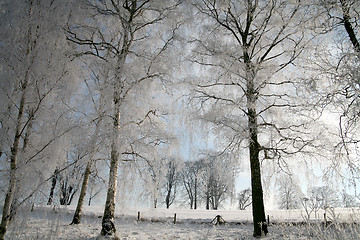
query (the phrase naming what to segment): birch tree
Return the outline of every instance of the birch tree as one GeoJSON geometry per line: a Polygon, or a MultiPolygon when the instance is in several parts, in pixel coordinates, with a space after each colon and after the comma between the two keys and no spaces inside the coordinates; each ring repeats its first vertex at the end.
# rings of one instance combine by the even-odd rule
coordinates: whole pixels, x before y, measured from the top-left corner
{"type": "Polygon", "coordinates": [[[66,17],[66,4],[52,1],[8,1],[2,6],[9,11],[1,11],[1,56],[0,60],[2,76],[1,87],[1,131],[6,134],[1,134],[1,146],[4,157],[0,161],[8,161],[9,165],[4,164],[8,170],[8,183],[3,206],[3,212],[0,227],[0,239],[4,239],[11,215],[10,209],[16,208],[33,194],[26,195],[34,190],[34,186],[46,178],[47,171],[43,169],[47,164],[51,164],[51,159],[47,157],[47,150],[52,149],[54,153],[56,148],[55,144],[68,130],[61,129],[62,118],[61,113],[65,118],[64,110],[56,99],[61,99],[72,92],[63,93],[63,97],[59,97],[59,93],[67,88],[67,79],[68,73],[65,61],[61,61],[66,46],[59,36],[59,27],[56,22],[62,18],[66,17]],[[36,175],[29,176],[26,171],[33,171],[36,175]]]}
{"type": "MultiPolygon", "coordinates": [[[[91,134],[89,138],[88,144],[89,156],[84,173],[80,192],[76,209],[71,224],[81,224],[82,211],[88,186],[91,173],[95,160],[96,152],[100,152],[100,146],[104,147],[103,144],[98,144],[102,142],[102,138],[100,132],[102,128],[103,122],[106,112],[105,108],[106,104],[104,103],[105,97],[105,87],[104,83],[103,78],[107,79],[107,71],[101,71],[97,73],[92,69],[90,76],[93,78],[85,81],[90,97],[94,112],[94,115],[90,122],[90,127],[93,126],[94,130],[91,134]],[[93,84],[89,84],[90,80],[93,84]]],[[[92,197],[90,193],[89,200],[89,205],[90,205],[92,197]]]]}
{"type": "MultiPolygon", "coordinates": [[[[4,74],[1,83],[1,131],[5,133],[1,136],[2,140],[1,148],[6,157],[0,160],[8,160],[10,166],[5,166],[8,171],[8,188],[6,192],[0,230],[0,240],[4,238],[11,216],[10,209],[21,203],[14,203],[25,199],[15,199],[15,195],[20,191],[32,191],[34,186],[30,184],[36,184],[42,179],[39,162],[44,161],[46,151],[64,134],[53,128],[57,117],[59,129],[62,118],[58,118],[64,109],[58,109],[58,113],[49,118],[51,104],[54,110],[59,104],[54,100],[62,87],[66,88],[66,80],[67,73],[64,61],[59,61],[66,48],[63,41],[58,37],[59,27],[55,22],[61,18],[58,10],[65,14],[66,4],[60,6],[53,1],[38,2],[32,1],[7,1],[3,6],[10,11],[1,11],[2,32],[1,36],[1,69],[4,74]],[[25,172],[31,170],[37,173],[39,178],[31,180],[27,178],[25,172]],[[43,138],[39,138],[39,134],[47,127],[48,134],[44,134],[43,138]],[[53,20],[49,19],[50,14],[53,20]]],[[[27,195],[23,192],[23,198],[27,195]]]]}
{"type": "Polygon", "coordinates": [[[305,27],[309,20],[310,12],[308,6],[304,5],[299,1],[259,1],[255,0],[239,1],[214,1],[202,0],[196,4],[197,10],[204,18],[203,22],[204,27],[202,31],[205,35],[199,34],[193,37],[192,42],[195,45],[191,61],[198,66],[199,72],[205,75],[197,85],[194,98],[199,104],[203,110],[205,120],[213,122],[215,126],[221,126],[224,130],[227,142],[223,148],[234,149],[245,144],[248,149],[248,155],[250,161],[254,236],[259,237],[263,233],[267,233],[261,176],[261,159],[278,159],[278,163],[285,164],[284,160],[280,156],[288,154],[293,154],[300,151],[311,142],[310,136],[301,131],[303,118],[292,119],[286,123],[276,122],[275,112],[281,112],[287,116],[295,112],[296,104],[292,98],[297,96],[293,81],[288,80],[283,71],[291,66],[303,50],[306,43],[310,40],[311,36],[306,34],[305,27]]]}
{"type": "Polygon", "coordinates": [[[107,1],[91,1],[85,1],[91,16],[91,19],[83,24],[72,23],[68,28],[67,33],[67,39],[72,42],[80,46],[82,50],[77,56],[92,56],[103,60],[105,65],[111,66],[110,83],[113,89],[112,96],[112,112],[111,117],[113,121],[112,128],[110,159],[110,168],[107,197],[103,217],[101,234],[105,236],[115,237],[116,228],[115,230],[114,218],[119,156],[122,151],[118,148],[123,145],[121,133],[121,124],[126,113],[126,99],[133,88],[143,82],[158,78],[161,75],[156,66],[163,53],[171,42],[173,37],[173,28],[168,32],[159,35],[159,39],[148,33],[160,28],[162,22],[176,5],[176,2],[171,1],[164,3],[160,1],[139,0],[107,1]]]}

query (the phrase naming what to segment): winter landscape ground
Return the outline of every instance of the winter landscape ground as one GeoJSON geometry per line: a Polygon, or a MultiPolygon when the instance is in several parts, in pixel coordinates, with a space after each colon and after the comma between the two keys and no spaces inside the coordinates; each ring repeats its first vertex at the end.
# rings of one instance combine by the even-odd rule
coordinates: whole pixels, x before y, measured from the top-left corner
{"type": "MultiPolygon", "coordinates": [[[[225,210],[218,211],[192,210],[143,209],[133,210],[128,209],[117,212],[116,222],[117,236],[121,239],[233,239],[252,239],[253,227],[251,223],[251,211],[225,210]],[[210,223],[216,215],[221,215],[227,223],[220,225],[210,223]],[[175,211],[177,218],[176,224],[173,223],[175,211]],[[137,221],[139,211],[141,221],[137,221]]],[[[32,212],[24,211],[10,226],[5,239],[100,239],[102,207],[86,207],[81,225],[69,225],[74,214],[74,207],[48,207],[36,206],[32,212]]],[[[360,225],[353,221],[359,217],[360,209],[336,209],[336,220],[324,227],[321,217],[312,219],[310,223],[304,224],[301,210],[284,211],[284,210],[269,211],[270,220],[269,233],[264,239],[358,239],[360,235],[360,225]]],[[[319,216],[324,214],[319,212],[319,216]]]]}

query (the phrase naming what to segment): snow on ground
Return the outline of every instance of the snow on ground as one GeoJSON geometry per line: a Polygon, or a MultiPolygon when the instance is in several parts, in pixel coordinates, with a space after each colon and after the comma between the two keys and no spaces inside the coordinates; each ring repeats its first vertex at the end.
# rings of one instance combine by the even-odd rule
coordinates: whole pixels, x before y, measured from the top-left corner
{"type": "MultiPolygon", "coordinates": [[[[122,240],[147,239],[225,239],[254,239],[252,236],[251,211],[225,211],[185,210],[150,209],[128,210],[117,211],[116,222],[117,236],[122,240]],[[227,223],[223,225],[210,224],[216,215],[221,215],[227,223]],[[139,210],[141,221],[136,221],[139,210]],[[177,222],[173,224],[175,211],[177,222]]],[[[68,240],[77,239],[81,240],[90,239],[94,240],[98,238],[101,228],[102,207],[86,207],[84,213],[82,224],[77,226],[69,225],[72,219],[74,211],[74,206],[62,207],[37,206],[32,212],[24,211],[9,227],[6,239],[64,239],[68,240]]],[[[269,225],[269,234],[263,239],[360,239],[360,226],[356,224],[342,224],[325,226],[321,224],[320,219],[315,224],[315,218],[311,225],[298,224],[290,225],[285,225],[286,222],[299,222],[303,220],[300,210],[282,211],[267,211],[270,216],[270,221],[278,224],[269,225]]],[[[338,209],[337,217],[343,222],[348,221],[359,213],[359,209],[338,209]]]]}

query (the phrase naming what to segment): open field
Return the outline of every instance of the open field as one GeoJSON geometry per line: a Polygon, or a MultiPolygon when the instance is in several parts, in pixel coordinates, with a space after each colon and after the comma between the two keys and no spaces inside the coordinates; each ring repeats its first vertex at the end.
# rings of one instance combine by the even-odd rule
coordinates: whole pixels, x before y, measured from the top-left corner
{"type": "MultiPolygon", "coordinates": [[[[120,239],[215,239],[252,239],[251,211],[227,211],[185,210],[147,209],[129,210],[117,211],[116,224],[117,234],[120,239]],[[220,225],[210,223],[216,215],[220,215],[227,223],[220,225]],[[176,224],[174,224],[174,215],[176,211],[176,224]],[[140,212],[140,221],[138,221],[138,212],[140,212]]],[[[31,212],[24,211],[10,226],[6,239],[98,239],[101,228],[101,221],[102,207],[87,207],[84,212],[83,223],[77,226],[69,225],[74,212],[74,207],[42,207],[38,206],[31,212]]],[[[360,225],[353,222],[360,209],[336,209],[338,223],[333,223],[325,226],[320,219],[312,219],[310,224],[304,224],[300,210],[288,211],[268,211],[270,219],[269,234],[263,239],[358,239],[360,235],[360,225]]],[[[323,214],[319,212],[319,216],[323,214]]]]}

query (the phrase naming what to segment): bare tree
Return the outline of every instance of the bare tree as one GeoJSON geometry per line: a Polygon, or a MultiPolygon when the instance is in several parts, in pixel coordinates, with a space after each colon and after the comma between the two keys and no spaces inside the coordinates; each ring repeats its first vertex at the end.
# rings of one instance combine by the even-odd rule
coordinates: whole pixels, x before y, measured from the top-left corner
{"type": "Polygon", "coordinates": [[[294,183],[292,178],[290,177],[292,176],[284,175],[279,179],[278,186],[278,199],[279,207],[282,209],[288,209],[286,210],[292,209],[296,209],[300,207],[301,200],[302,198],[302,194],[300,188],[294,183]]]}
{"type": "Polygon", "coordinates": [[[341,194],[341,204],[342,202],[341,206],[346,208],[357,207],[359,204],[355,196],[353,195],[348,194],[344,189],[341,194]]]}
{"type": "Polygon", "coordinates": [[[175,159],[169,159],[168,164],[167,173],[165,177],[165,200],[166,208],[169,209],[169,208],[173,203],[175,199],[177,191],[179,179],[179,167],[175,159]]]}
{"type": "Polygon", "coordinates": [[[262,232],[267,233],[261,176],[260,158],[273,159],[285,154],[290,154],[300,151],[310,142],[309,135],[295,136],[290,134],[295,132],[299,133],[302,125],[301,121],[295,121],[283,124],[274,120],[272,113],[279,111],[287,112],[298,105],[291,99],[290,92],[283,89],[293,89],[294,82],[286,80],[281,74],[283,70],[294,62],[302,51],[304,46],[309,39],[304,30],[309,17],[305,13],[309,9],[298,1],[260,1],[254,0],[240,1],[219,1],[201,0],[196,5],[197,9],[206,19],[205,36],[195,36],[192,42],[197,46],[193,52],[192,62],[201,66],[208,73],[208,77],[202,77],[196,88],[198,103],[206,113],[204,118],[224,127],[228,131],[233,133],[228,135],[229,143],[225,147],[238,148],[245,138],[248,149],[251,173],[254,236],[261,236],[262,232]],[[269,140],[268,144],[261,142],[259,137],[265,130],[277,136],[269,140]],[[217,36],[222,36],[221,42],[217,36]],[[209,38],[208,34],[214,37],[209,38]]]}
{"type": "Polygon", "coordinates": [[[58,181],[59,176],[58,172],[59,174],[59,170],[56,166],[56,169],[55,169],[53,174],[51,187],[48,200],[47,205],[51,205],[53,203],[54,193],[57,181],[58,181]]]}
{"type": "Polygon", "coordinates": [[[310,194],[310,198],[315,199],[318,203],[319,206],[326,211],[327,209],[337,207],[339,206],[339,196],[336,191],[329,186],[322,186],[320,187],[315,187],[311,189],[310,194]]]}
{"type": "Polygon", "coordinates": [[[202,167],[204,167],[201,163],[201,161],[187,161],[189,162],[185,162],[185,166],[182,171],[181,176],[184,188],[185,188],[186,193],[187,197],[189,200],[189,204],[191,209],[197,209],[198,207],[198,197],[199,199],[201,189],[200,188],[201,181],[202,167]]]}
{"type": "Polygon", "coordinates": [[[210,209],[217,210],[222,202],[231,194],[234,187],[235,178],[234,167],[233,163],[228,155],[224,153],[220,154],[212,154],[207,157],[203,162],[204,166],[203,171],[204,169],[202,185],[204,197],[206,202],[206,210],[210,209]]]}
{"type": "Polygon", "coordinates": [[[311,217],[312,211],[313,213],[314,211],[315,217],[317,212],[320,208],[316,199],[314,199],[305,197],[301,199],[301,203],[304,210],[305,210],[306,216],[303,216],[303,217],[305,221],[309,221],[311,217]]]}
{"type": "Polygon", "coordinates": [[[252,204],[251,197],[251,189],[249,188],[241,191],[240,192],[238,195],[238,199],[239,207],[240,210],[244,210],[252,204]]]}
{"type": "Polygon", "coordinates": [[[84,158],[88,155],[86,148],[84,148],[84,144],[80,139],[81,143],[77,144],[73,143],[71,148],[66,153],[66,161],[61,167],[61,169],[67,168],[60,173],[58,173],[60,189],[59,190],[60,197],[59,199],[60,205],[70,205],[72,201],[74,196],[79,189],[81,179],[84,166],[83,162],[84,158]]]}
{"type": "Polygon", "coordinates": [[[329,209],[339,206],[339,202],[338,197],[335,191],[328,186],[323,186],[321,187],[313,187],[309,190],[308,197],[305,197],[301,199],[301,203],[306,213],[306,219],[304,220],[310,220],[311,214],[314,213],[314,217],[317,218],[318,216],[318,212],[321,208],[325,210],[325,212],[329,209]]]}

